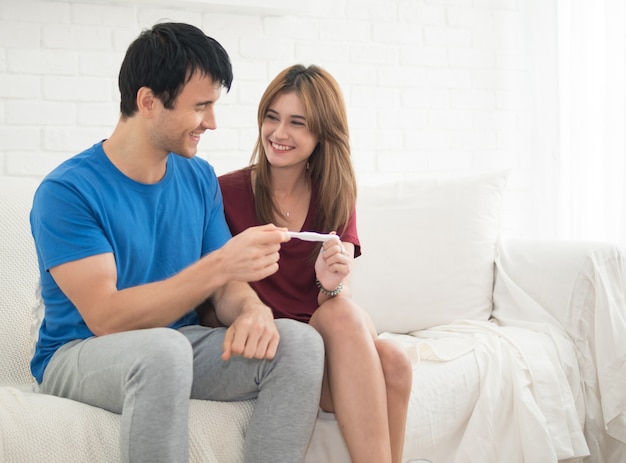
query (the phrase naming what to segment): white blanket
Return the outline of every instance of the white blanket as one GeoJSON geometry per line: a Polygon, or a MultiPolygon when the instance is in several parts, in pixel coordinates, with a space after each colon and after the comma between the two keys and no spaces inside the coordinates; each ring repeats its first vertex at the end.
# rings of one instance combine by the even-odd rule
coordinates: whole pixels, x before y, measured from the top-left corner
{"type": "Polygon", "coordinates": [[[497,259],[498,275],[494,292],[496,307],[494,315],[503,324],[544,331],[557,340],[563,329],[575,346],[580,375],[578,406],[586,412],[585,432],[591,455],[586,461],[593,463],[622,463],[626,460],[626,258],[622,249],[600,244],[589,251],[589,244],[584,247],[584,252],[563,254],[552,244],[547,244],[543,253],[537,254],[537,243],[530,243],[535,253],[527,253],[523,245],[512,249],[502,247],[497,259]],[[551,278],[551,266],[557,267],[560,259],[580,259],[579,265],[567,267],[577,269],[571,274],[561,274],[551,278]],[[519,285],[531,281],[544,280],[547,285],[559,287],[530,295],[519,285]],[[509,263],[527,259],[527,275],[518,274],[509,277],[509,263]],[[563,294],[570,299],[554,301],[550,294],[563,294]]]}
{"type": "MultiPolygon", "coordinates": [[[[474,463],[524,462],[541,463],[580,457],[588,454],[578,412],[575,408],[573,396],[578,393],[579,379],[576,370],[562,366],[575,361],[571,343],[568,349],[566,340],[560,347],[560,341],[546,334],[519,328],[499,326],[493,322],[460,321],[453,324],[404,335],[388,335],[403,343],[415,362],[448,362],[471,353],[478,367],[480,379],[480,389],[473,411],[467,420],[460,443],[446,442],[434,440],[438,448],[446,447],[448,452],[444,462],[474,463]],[[563,362],[563,354],[569,357],[563,362]]],[[[433,458],[427,449],[423,449],[422,457],[433,458]]],[[[439,429],[437,423],[432,422],[431,430],[439,429]]]]}

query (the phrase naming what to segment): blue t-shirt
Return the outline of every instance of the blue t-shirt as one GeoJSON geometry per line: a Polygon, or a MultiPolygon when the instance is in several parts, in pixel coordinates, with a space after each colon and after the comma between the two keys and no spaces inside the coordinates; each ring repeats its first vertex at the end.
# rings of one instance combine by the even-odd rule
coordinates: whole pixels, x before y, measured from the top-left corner
{"type": "MultiPolygon", "coordinates": [[[[171,153],[168,158],[165,177],[157,184],[141,184],[127,177],[112,164],[104,152],[101,142],[61,164],[44,179],[34,197],[30,220],[39,263],[45,313],[30,370],[40,383],[45,369],[55,350],[69,341],[93,336],[76,308],[58,287],[48,270],[61,264],[98,254],[113,253],[117,269],[117,289],[122,289],[168,278],[195,262],[202,256],[221,247],[231,236],[224,217],[222,198],[215,172],[208,162],[196,157],[189,159],[171,153]]],[[[169,326],[173,328],[198,323],[198,316],[194,310],[169,326]]]]}

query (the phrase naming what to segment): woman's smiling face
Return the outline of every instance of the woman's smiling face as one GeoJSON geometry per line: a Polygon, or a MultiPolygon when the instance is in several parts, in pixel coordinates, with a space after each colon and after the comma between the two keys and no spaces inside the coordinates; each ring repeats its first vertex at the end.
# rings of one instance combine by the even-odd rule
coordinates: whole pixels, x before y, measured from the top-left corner
{"type": "Polygon", "coordinates": [[[310,132],[301,100],[295,92],[286,92],[277,95],[265,114],[261,129],[261,134],[267,159],[272,167],[286,167],[300,164],[304,165],[315,148],[318,142],[318,138],[310,132]]]}

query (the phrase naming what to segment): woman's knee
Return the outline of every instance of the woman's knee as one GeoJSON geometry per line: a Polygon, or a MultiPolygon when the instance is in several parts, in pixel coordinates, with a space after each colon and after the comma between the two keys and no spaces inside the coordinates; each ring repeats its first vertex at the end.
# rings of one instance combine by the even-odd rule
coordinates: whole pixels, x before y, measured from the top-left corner
{"type": "Polygon", "coordinates": [[[342,339],[346,339],[351,336],[365,334],[369,333],[369,329],[365,319],[365,315],[362,309],[349,299],[343,298],[333,298],[323,303],[316,311],[311,319],[311,323],[322,335],[326,339],[331,336],[337,336],[342,339]]]}
{"type": "Polygon", "coordinates": [[[398,343],[394,341],[385,339],[377,339],[376,346],[380,359],[387,388],[395,390],[404,395],[410,394],[413,374],[411,362],[408,355],[403,347],[398,343]]]}

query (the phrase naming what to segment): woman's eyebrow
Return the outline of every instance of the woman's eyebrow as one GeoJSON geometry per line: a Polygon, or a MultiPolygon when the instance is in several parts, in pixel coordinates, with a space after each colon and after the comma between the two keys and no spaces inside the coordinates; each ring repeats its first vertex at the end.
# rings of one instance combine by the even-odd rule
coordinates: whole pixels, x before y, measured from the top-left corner
{"type": "MultiPolygon", "coordinates": [[[[300,119],[298,120],[306,121],[306,117],[302,115],[296,114],[291,115],[287,116],[294,119],[300,119]]],[[[280,115],[277,111],[271,108],[268,108],[266,112],[266,114],[270,114],[278,116],[280,115]]]]}

